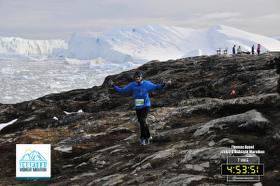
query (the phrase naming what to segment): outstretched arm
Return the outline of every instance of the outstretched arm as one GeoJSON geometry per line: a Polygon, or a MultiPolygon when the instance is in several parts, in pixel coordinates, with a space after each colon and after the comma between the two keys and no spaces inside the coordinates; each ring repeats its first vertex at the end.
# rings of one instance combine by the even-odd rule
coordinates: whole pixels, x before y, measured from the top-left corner
{"type": "Polygon", "coordinates": [[[155,84],[149,81],[148,82],[147,81],[148,85],[147,87],[149,91],[156,90],[164,88],[164,84],[155,84]]]}
{"type": "Polygon", "coordinates": [[[165,88],[171,85],[171,80],[167,80],[169,81],[163,81],[163,82],[159,84],[155,84],[149,81],[148,84],[148,90],[150,91],[154,90],[161,89],[165,88]]]}
{"type": "Polygon", "coordinates": [[[131,91],[132,91],[132,83],[129,83],[128,85],[122,88],[114,85],[113,88],[114,86],[115,91],[119,92],[120,93],[127,93],[131,91]]]}

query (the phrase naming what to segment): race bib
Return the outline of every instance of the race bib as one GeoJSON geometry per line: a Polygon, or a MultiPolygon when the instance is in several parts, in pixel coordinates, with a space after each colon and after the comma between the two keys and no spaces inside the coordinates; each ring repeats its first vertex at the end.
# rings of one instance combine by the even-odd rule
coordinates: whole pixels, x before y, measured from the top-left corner
{"type": "Polygon", "coordinates": [[[144,104],[144,99],[135,99],[135,106],[143,106],[144,104]]]}

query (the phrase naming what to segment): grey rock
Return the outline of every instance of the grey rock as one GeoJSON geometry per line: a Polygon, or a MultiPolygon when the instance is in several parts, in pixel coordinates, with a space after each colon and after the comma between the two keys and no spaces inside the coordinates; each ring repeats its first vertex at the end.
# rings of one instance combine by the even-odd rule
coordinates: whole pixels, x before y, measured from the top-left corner
{"type": "Polygon", "coordinates": [[[94,185],[98,185],[102,184],[104,186],[112,186],[117,185],[123,182],[123,178],[126,176],[122,174],[112,174],[114,175],[109,175],[102,178],[97,179],[87,184],[89,186],[94,185]]]}
{"type": "Polygon", "coordinates": [[[192,182],[196,181],[200,181],[205,178],[206,178],[206,176],[196,175],[184,174],[180,174],[172,178],[163,180],[161,184],[159,185],[163,186],[167,186],[171,185],[176,186],[181,186],[181,185],[185,186],[192,183],[192,182]]]}
{"type": "Polygon", "coordinates": [[[208,122],[202,126],[197,130],[195,132],[193,136],[196,137],[203,135],[210,132],[210,129],[217,129],[222,130],[231,126],[236,127],[252,130],[255,130],[263,132],[263,130],[264,130],[270,127],[270,123],[268,119],[264,118],[263,115],[255,110],[251,110],[242,114],[239,114],[225,117],[213,120],[209,122],[208,122]]]}

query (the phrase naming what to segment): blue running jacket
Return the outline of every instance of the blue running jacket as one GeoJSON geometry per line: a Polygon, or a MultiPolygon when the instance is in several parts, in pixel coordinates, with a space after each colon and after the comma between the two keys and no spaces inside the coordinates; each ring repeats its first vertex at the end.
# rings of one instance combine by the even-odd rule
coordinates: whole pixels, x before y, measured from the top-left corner
{"type": "Polygon", "coordinates": [[[146,80],[142,80],[138,85],[135,81],[130,83],[126,86],[122,88],[118,87],[119,86],[114,86],[114,88],[117,92],[122,93],[127,93],[132,92],[133,94],[135,109],[141,109],[145,107],[150,107],[151,105],[151,104],[149,96],[149,91],[151,91],[164,88],[163,87],[163,85],[159,84],[155,84],[151,82],[146,80]]]}

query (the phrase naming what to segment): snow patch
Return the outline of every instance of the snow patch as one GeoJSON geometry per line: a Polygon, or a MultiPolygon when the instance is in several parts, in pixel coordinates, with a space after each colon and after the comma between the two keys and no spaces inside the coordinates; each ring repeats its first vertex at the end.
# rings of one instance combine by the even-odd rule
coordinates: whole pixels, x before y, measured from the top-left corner
{"type": "Polygon", "coordinates": [[[57,121],[58,121],[58,118],[54,116],[53,119],[57,121]]]}
{"type": "Polygon", "coordinates": [[[19,119],[15,119],[11,121],[6,123],[0,123],[0,131],[4,128],[9,125],[11,125],[17,121],[19,119]]]}
{"type": "Polygon", "coordinates": [[[63,146],[59,146],[53,149],[59,151],[61,152],[70,153],[72,152],[72,146],[68,145],[61,145],[63,146]]]}

